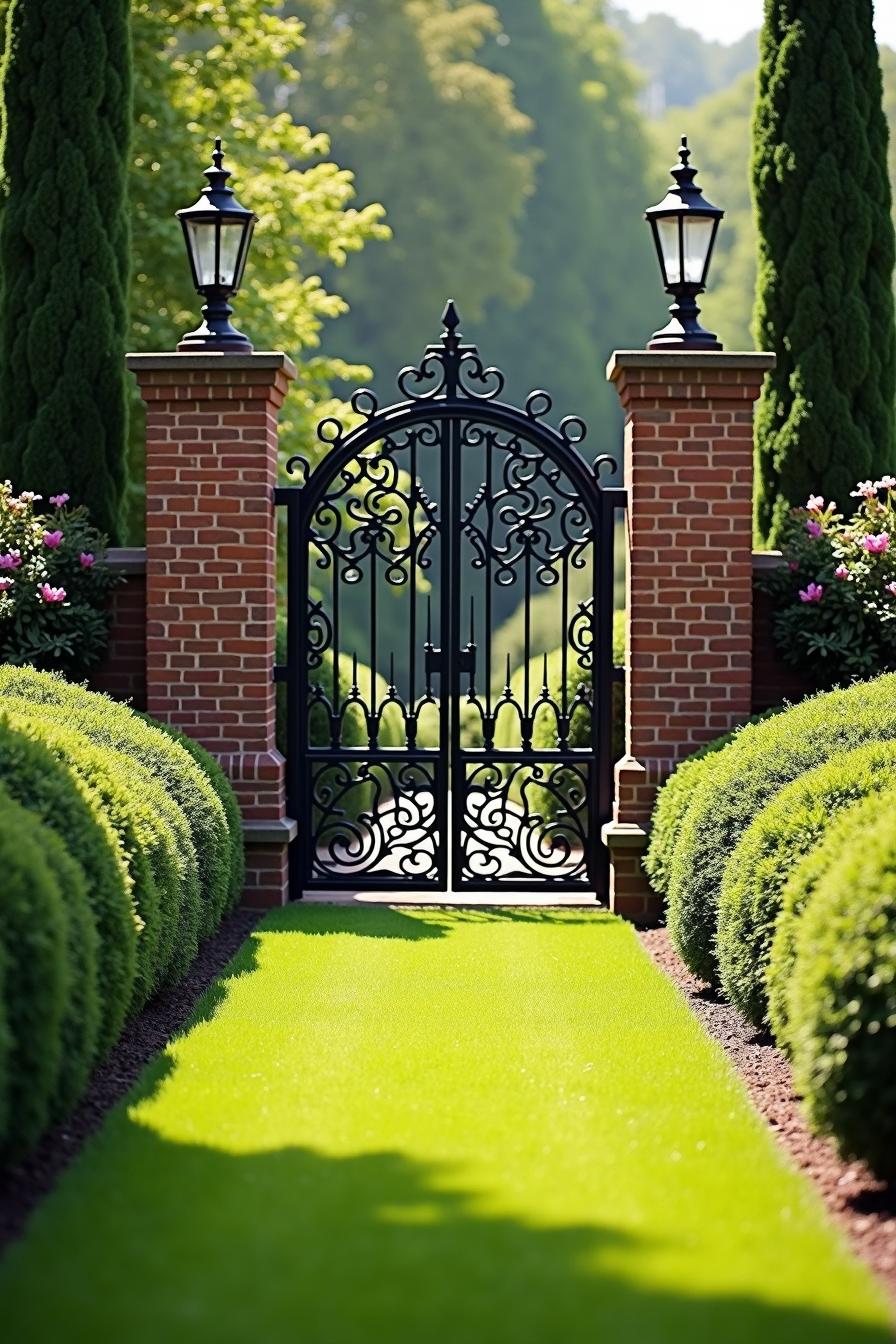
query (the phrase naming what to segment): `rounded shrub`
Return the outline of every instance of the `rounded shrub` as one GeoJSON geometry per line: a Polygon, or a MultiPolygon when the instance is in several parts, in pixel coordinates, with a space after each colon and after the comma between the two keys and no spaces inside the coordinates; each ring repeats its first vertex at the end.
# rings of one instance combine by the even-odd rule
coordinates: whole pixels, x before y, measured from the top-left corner
{"type": "Polygon", "coordinates": [[[896,805],[896,791],[891,786],[850,806],[839,813],[815,845],[790,872],[781,895],[781,907],[776,921],[766,974],[766,990],[771,1030],[779,1047],[790,1054],[789,1027],[789,998],[796,956],[796,933],[801,916],[821,881],[851,847],[855,836],[866,830],[890,825],[896,805]]]}
{"type": "Polygon", "coordinates": [[[716,978],[715,943],[718,901],[726,862],[757,812],[787,783],[836,754],[867,742],[896,738],[896,674],[889,674],[866,683],[812,697],[767,720],[747,726],[719,754],[710,776],[698,783],[680,831],[672,862],[668,893],[669,928],[676,947],[693,974],[713,982],[716,978]]]}
{"type": "Polygon", "coordinates": [[[117,836],[105,816],[100,798],[77,775],[60,763],[46,746],[0,720],[0,781],[13,798],[59,836],[67,852],[82,868],[98,939],[98,984],[100,1004],[98,1050],[103,1053],[119,1034],[132,998],[136,969],[137,924],[131,898],[131,881],[117,836]]]}
{"type": "Polygon", "coordinates": [[[840,753],[786,785],[759,811],[741,837],[724,869],[718,909],[717,950],[720,985],[726,997],[758,1028],[768,1024],[766,975],[776,921],[780,912],[783,889],[796,863],[816,845],[839,813],[872,794],[896,786],[896,740],[869,743],[850,752],[840,753]]]}
{"type": "Polygon", "coordinates": [[[243,893],[245,874],[245,856],[241,815],[234,791],[224,771],[212,755],[196,740],[172,726],[151,719],[147,715],[139,714],[148,722],[175,740],[194,760],[204,772],[218,797],[226,817],[229,839],[230,892],[228,906],[232,907],[238,903],[243,893]]]}
{"type": "Polygon", "coordinates": [[[146,768],[117,750],[96,745],[87,735],[47,717],[19,697],[7,697],[5,703],[10,723],[46,744],[99,798],[104,814],[117,835],[131,880],[133,902],[138,921],[137,956],[132,1008],[140,1007],[166,978],[176,978],[184,973],[198,951],[199,890],[197,865],[190,834],[178,808],[161,784],[146,768]]]}
{"type": "Polygon", "coordinates": [[[227,817],[216,790],[196,760],[176,740],[153,723],[122,704],[78,686],[71,685],[55,675],[17,667],[1,667],[0,672],[0,696],[17,695],[46,717],[61,720],[102,747],[120,750],[154,775],[179,807],[188,824],[199,869],[201,908],[199,927],[201,933],[213,930],[230,901],[232,852],[227,817]]]}
{"type": "Polygon", "coordinates": [[[833,1135],[844,1155],[862,1158],[883,1178],[896,1177],[896,839],[891,826],[871,824],[853,832],[853,841],[823,877],[797,924],[795,965],[789,994],[791,1050],[796,1089],[804,1096],[813,1127],[833,1135]]]}
{"type": "Polygon", "coordinates": [[[83,1094],[96,1058],[100,1034],[99,941],[83,868],[71,857],[60,837],[44,827],[41,839],[45,857],[62,895],[67,927],[66,947],[68,962],[69,980],[60,1032],[62,1051],[56,1086],[51,1105],[51,1118],[58,1119],[65,1115],[83,1094]]]}
{"type": "MultiPolygon", "coordinates": [[[[62,1026],[70,980],[68,953],[68,929],[63,894],[45,853],[46,828],[0,785],[0,920],[0,942],[3,948],[3,1014],[9,1039],[6,1063],[6,1103],[3,1109],[4,1128],[0,1133],[0,1151],[6,1159],[15,1159],[32,1146],[48,1123],[62,1057],[62,1026]]],[[[12,733],[3,730],[4,750],[12,733]]]]}
{"type": "Polygon", "coordinates": [[[730,733],[713,740],[683,760],[664,783],[658,794],[651,818],[650,839],[643,861],[643,867],[655,892],[662,896],[667,895],[673,856],[680,832],[690,804],[699,785],[711,776],[719,752],[733,740],[735,733],[730,733]]]}

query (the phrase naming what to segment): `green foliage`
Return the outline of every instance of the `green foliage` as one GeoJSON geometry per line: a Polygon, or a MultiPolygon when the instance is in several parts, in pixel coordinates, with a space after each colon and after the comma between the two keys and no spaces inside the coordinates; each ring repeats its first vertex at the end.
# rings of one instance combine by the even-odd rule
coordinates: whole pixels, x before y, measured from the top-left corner
{"type": "Polygon", "coordinates": [[[491,303],[484,329],[475,331],[481,348],[508,373],[509,392],[518,399],[534,387],[547,386],[559,412],[581,414],[588,423],[595,452],[618,435],[618,407],[612,388],[594,374],[612,347],[641,346],[650,331],[652,311],[659,326],[663,305],[648,231],[640,217],[653,192],[647,183],[648,145],[635,104],[635,81],[622,56],[620,38],[605,24],[603,0],[495,0],[504,33],[485,49],[488,65],[512,81],[516,104],[533,123],[528,142],[535,156],[535,183],[519,226],[518,268],[530,283],[529,298],[519,307],[501,298],[491,303]]]}
{"type": "MultiPolygon", "coordinates": [[[[0,1115],[0,1154],[7,1160],[21,1155],[35,1141],[47,1123],[61,1063],[61,1031],[69,982],[66,911],[63,896],[45,851],[46,829],[0,785],[0,863],[4,875],[0,887],[0,944],[3,950],[2,996],[8,1051],[5,1064],[7,1102],[0,1115]]],[[[5,746],[9,730],[0,729],[5,746]]]]}
{"type": "Polygon", "coordinates": [[[758,32],[750,32],[732,44],[706,40],[696,31],[680,23],[668,13],[651,13],[636,22],[623,9],[612,11],[611,22],[622,34],[626,56],[647,84],[640,100],[649,114],[657,104],[674,107],[679,119],[686,108],[687,123],[677,120],[671,145],[685,126],[690,134],[693,113],[702,109],[714,95],[727,90],[747,72],[752,73],[756,63],[758,32]]]}
{"type": "Polygon", "coordinates": [[[791,511],[783,530],[782,547],[787,564],[762,572],[760,584],[775,597],[774,633],[776,644],[784,659],[810,673],[817,685],[832,684],[896,668],[896,545],[890,546],[890,537],[896,538],[896,479],[889,476],[880,481],[864,481],[851,493],[862,501],[849,519],[837,511],[833,501],[826,506],[820,497],[811,497],[807,508],[791,511]]]}
{"type": "Polygon", "coordinates": [[[447,296],[453,295],[468,326],[481,323],[486,304],[501,298],[518,305],[530,288],[515,266],[516,226],[532,181],[531,159],[523,138],[530,124],[516,107],[510,82],[485,68],[485,56],[501,26],[494,6],[474,0],[288,0],[287,9],[306,25],[307,46],[297,57],[302,79],[290,90],[287,105],[296,120],[319,123],[330,137],[336,157],[353,171],[362,198],[384,199],[394,237],[389,246],[368,250],[345,275],[342,287],[352,310],[337,334],[353,355],[375,356],[382,391],[393,389],[394,377],[438,332],[438,319],[447,296]],[[383,320],[386,296],[402,295],[383,320]]]}
{"type": "Polygon", "coordinates": [[[896,741],[875,742],[835,756],[792,781],[769,800],[743,834],[725,866],[719,901],[716,945],[721,986],[726,996],[754,1026],[763,1027],[769,1022],[766,974],[787,878],[801,859],[820,841],[839,813],[870,795],[896,787],[896,741]]]}
{"type": "Polygon", "coordinates": [[[778,355],[757,408],[755,522],[757,535],[775,545],[784,529],[789,510],[814,489],[843,500],[856,477],[879,475],[896,463],[893,402],[896,397],[896,327],[893,302],[894,239],[880,68],[874,36],[872,0],[843,5],[837,0],[816,0],[809,11],[802,0],[767,0],[753,127],[752,185],[759,232],[759,279],[754,321],[757,345],[778,355]]]}
{"type": "MultiPolygon", "coordinates": [[[[69,855],[83,868],[98,937],[98,984],[100,999],[99,1053],[104,1052],[118,1036],[131,1001],[135,977],[137,928],[131,898],[131,882],[116,835],[105,817],[99,796],[56,759],[43,744],[0,723],[0,781],[14,798],[61,838],[69,855]]],[[[2,668],[0,676],[51,677],[28,670],[2,668]]]]}
{"type": "Polygon", "coordinates": [[[71,684],[52,674],[8,667],[0,669],[0,695],[19,695],[48,718],[62,721],[100,745],[122,751],[155,776],[182,811],[188,824],[199,868],[200,907],[198,936],[204,937],[216,927],[230,900],[233,849],[226,814],[216,791],[199,765],[178,742],[124,705],[71,684]]]}
{"type": "Polygon", "coordinates": [[[52,667],[71,676],[82,674],[98,662],[106,649],[109,625],[108,594],[118,580],[103,559],[107,539],[90,524],[86,509],[54,506],[52,513],[37,510],[32,492],[15,497],[8,482],[0,482],[0,662],[52,667]]]}
{"type": "Polygon", "coordinates": [[[718,900],[726,861],[755,815],[785,784],[837,754],[868,742],[896,738],[896,675],[889,675],[839,691],[832,691],[803,701],[766,720],[744,728],[721,752],[708,777],[698,783],[675,845],[668,891],[669,927],[675,945],[693,973],[707,980],[716,979],[715,939],[718,900]]]}
{"type": "Polygon", "coordinates": [[[68,852],[61,838],[44,826],[40,838],[43,854],[55,878],[63,900],[66,929],[66,951],[68,970],[68,983],[60,1031],[61,1055],[51,1108],[51,1119],[59,1119],[67,1113],[82,1095],[96,1059],[100,1035],[99,940],[84,869],[68,852]]]}
{"type": "Polygon", "coordinates": [[[93,743],[87,735],[48,717],[42,706],[36,707],[26,699],[6,693],[3,704],[13,726],[40,741],[95,794],[115,834],[128,869],[138,929],[136,971],[132,1008],[139,1008],[165,979],[181,977],[198,951],[199,896],[196,857],[188,829],[178,809],[154,774],[120,751],[93,743]]]}
{"type": "Polygon", "coordinates": [[[789,1053],[789,996],[796,954],[796,931],[802,914],[822,878],[838,863],[842,855],[852,844],[855,836],[870,825],[884,825],[889,822],[896,799],[893,793],[885,789],[851,805],[837,814],[820,839],[796,864],[789,873],[782,892],[766,974],[766,992],[771,1030],[779,1047],[789,1053]]]}
{"type": "Polygon", "coordinates": [[[659,791],[652,813],[649,844],[643,860],[643,867],[655,892],[663,896],[668,893],[675,850],[691,802],[699,786],[709,779],[717,762],[717,754],[735,738],[736,730],[708,743],[680,762],[659,791]]]}
{"type": "Polygon", "coordinates": [[[854,831],[852,841],[822,879],[797,924],[795,965],[789,994],[790,1038],[796,1089],[804,1096],[812,1125],[834,1136],[843,1154],[866,1159],[880,1177],[896,1177],[896,841],[889,820],[882,825],[874,823],[854,831]]]}
{"type": "Polygon", "coordinates": [[[67,490],[76,501],[87,504],[98,527],[114,540],[119,534],[119,512],[124,480],[127,409],[123,361],[126,337],[129,254],[126,171],[131,122],[131,62],[127,0],[12,0],[7,15],[7,35],[2,67],[2,212],[0,216],[0,419],[0,477],[47,494],[67,490]]]}
{"type": "MultiPolygon", "coordinates": [[[[196,326],[200,301],[191,289],[181,233],[172,218],[174,211],[196,199],[215,133],[221,133],[239,199],[259,215],[242,291],[237,298],[235,321],[259,349],[288,349],[300,369],[280,415],[280,439],[284,452],[307,451],[317,419],[334,408],[329,387],[335,378],[362,379],[368,371],[319,353],[321,326],[345,311],[345,302],[322,283],[320,265],[339,267],[370,238],[387,236],[380,206],[351,207],[355,192],[350,174],[328,159],[328,139],[308,128],[319,123],[313,108],[306,124],[291,117],[283,104],[299,75],[291,62],[300,57],[303,41],[298,21],[282,17],[280,3],[256,0],[131,0],[135,64],[134,150],[130,179],[130,208],[133,221],[131,339],[136,349],[172,350],[182,333],[196,326]],[[271,108],[264,108],[258,90],[262,84],[271,89],[271,108]]],[[[142,528],[143,420],[135,416],[129,468],[129,535],[136,537],[142,528]]]]}
{"type": "Polygon", "coordinates": [[[157,729],[174,739],[194,760],[207,777],[223,808],[227,822],[230,878],[229,884],[230,890],[229,906],[235,906],[242,896],[245,876],[245,854],[242,827],[242,818],[232,785],[215,758],[196,740],[171,725],[150,719],[148,715],[140,714],[144,719],[157,729]]]}

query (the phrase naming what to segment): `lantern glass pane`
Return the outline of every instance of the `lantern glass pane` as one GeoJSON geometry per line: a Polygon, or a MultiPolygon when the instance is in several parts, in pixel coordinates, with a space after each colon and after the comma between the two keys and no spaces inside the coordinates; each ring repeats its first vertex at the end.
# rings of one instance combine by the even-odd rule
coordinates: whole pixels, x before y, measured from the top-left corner
{"type": "Polygon", "coordinates": [[[216,224],[210,223],[187,221],[187,227],[192,257],[198,280],[200,286],[216,284],[215,269],[215,258],[216,224]]]}
{"type": "Polygon", "coordinates": [[[684,279],[687,283],[702,284],[713,233],[714,222],[712,218],[686,217],[684,224],[684,246],[685,270],[684,279]]]}
{"type": "Polygon", "coordinates": [[[240,219],[231,221],[223,218],[222,222],[220,249],[219,283],[227,287],[233,287],[239,278],[236,274],[244,228],[244,221],[240,219]]]}
{"type": "Polygon", "coordinates": [[[254,219],[250,219],[244,226],[244,240],[238,260],[238,270],[234,277],[233,282],[234,289],[238,289],[242,284],[243,276],[250,243],[254,228],[254,219]]]}
{"type": "Polygon", "coordinates": [[[657,219],[656,223],[666,282],[667,286],[681,283],[681,273],[678,216],[657,219]]]}

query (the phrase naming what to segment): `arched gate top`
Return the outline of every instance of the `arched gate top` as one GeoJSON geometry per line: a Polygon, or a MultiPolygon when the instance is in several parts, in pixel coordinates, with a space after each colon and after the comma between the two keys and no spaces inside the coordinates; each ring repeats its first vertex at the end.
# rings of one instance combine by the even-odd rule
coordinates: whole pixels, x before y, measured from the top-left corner
{"type": "Polygon", "coordinates": [[[348,430],[335,416],[320,421],[316,432],[329,451],[313,470],[306,457],[296,454],[286,464],[287,475],[300,477],[305,506],[312,509],[339,472],[365,449],[385,437],[417,423],[464,418],[510,432],[544,451],[567,475],[591,513],[596,513],[601,491],[607,488],[600,474],[612,475],[619,465],[610,454],[599,454],[590,465],[578,449],[588,432],[584,420],[571,414],[563,418],[556,429],[543,419],[552,410],[552,399],[545,390],[533,390],[520,408],[498,400],[505,384],[504,374],[495,366],[485,366],[476,345],[462,339],[456,305],[449,299],[442,317],[443,331],[438,341],[427,346],[420,364],[403,367],[396,382],[405,399],[382,409],[374,393],[365,387],[355,391],[349,404],[362,422],[348,430]]]}

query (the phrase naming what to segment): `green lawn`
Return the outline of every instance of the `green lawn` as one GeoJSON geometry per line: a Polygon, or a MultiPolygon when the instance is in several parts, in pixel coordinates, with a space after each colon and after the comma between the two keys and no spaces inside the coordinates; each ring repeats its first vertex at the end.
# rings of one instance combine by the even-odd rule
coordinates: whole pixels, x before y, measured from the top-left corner
{"type": "Polygon", "coordinates": [[[890,1339],[883,1298],[827,1220],[813,1189],[791,1169],[750,1107],[739,1082],[675,990],[644,955],[631,929],[603,914],[578,912],[406,911],[316,906],[270,915],[202,1006],[191,1028],[158,1060],[40,1210],[0,1271],[0,1329],[11,1344],[251,1344],[686,1344],[870,1343],[890,1339]]]}

